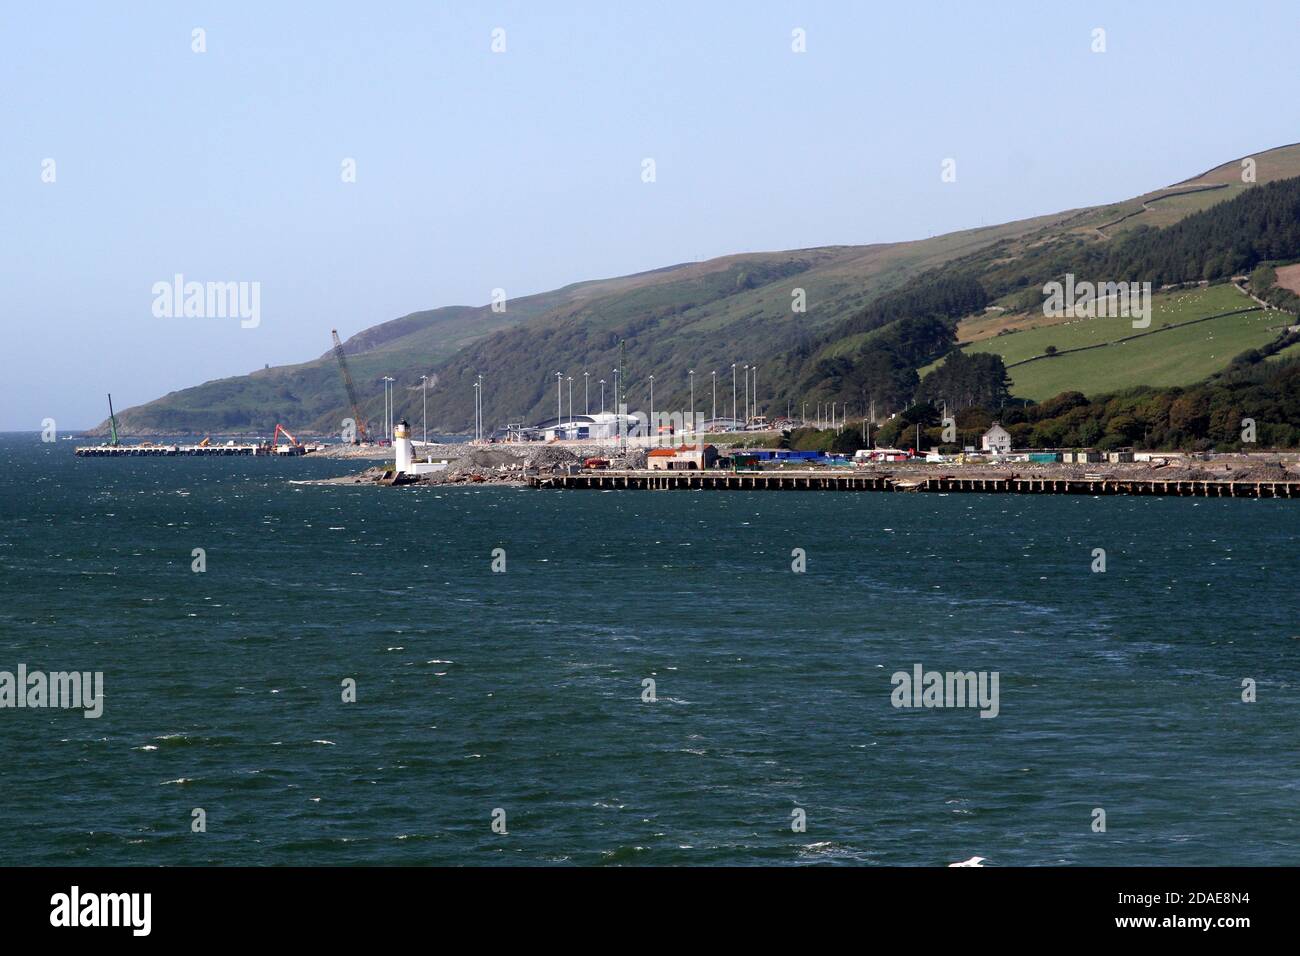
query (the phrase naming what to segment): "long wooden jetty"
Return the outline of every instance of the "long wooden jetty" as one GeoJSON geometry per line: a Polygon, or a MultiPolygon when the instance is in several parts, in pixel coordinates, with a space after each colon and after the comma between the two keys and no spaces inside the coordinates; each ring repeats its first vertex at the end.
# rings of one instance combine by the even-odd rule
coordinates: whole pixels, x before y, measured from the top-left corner
{"type": "Polygon", "coordinates": [[[264,444],[210,445],[164,445],[160,444],[142,445],[113,445],[81,446],[74,448],[75,455],[81,457],[194,456],[232,456],[268,455],[274,453],[271,446],[264,444]]]}
{"type": "Polygon", "coordinates": [[[1057,478],[1032,475],[972,476],[944,475],[912,477],[819,470],[785,470],[768,472],[696,471],[636,471],[592,470],[569,474],[529,476],[528,483],[532,488],[676,490],[818,490],[938,493],[993,493],[1174,496],[1249,498],[1300,498],[1300,481],[1192,479],[1119,477],[1057,478]]]}

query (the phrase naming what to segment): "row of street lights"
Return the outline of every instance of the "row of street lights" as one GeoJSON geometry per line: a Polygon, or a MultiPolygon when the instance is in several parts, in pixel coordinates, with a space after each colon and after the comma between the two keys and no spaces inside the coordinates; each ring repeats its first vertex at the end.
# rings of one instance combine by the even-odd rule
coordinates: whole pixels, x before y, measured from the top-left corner
{"type": "MultiPolygon", "coordinates": [[[[757,393],[758,385],[758,365],[739,365],[733,363],[731,367],[733,374],[733,398],[732,419],[737,421],[739,385],[736,369],[741,368],[744,373],[744,397],[743,402],[746,422],[759,413],[757,393]]],[[[556,370],[557,390],[557,407],[556,424],[571,423],[573,418],[572,377],[556,370]],[[564,414],[564,397],[563,386],[568,383],[568,420],[564,414]]],[[[711,420],[717,420],[717,371],[713,369],[710,373],[711,379],[711,420]]],[[[690,409],[693,417],[696,406],[695,393],[695,369],[689,369],[690,409]]],[[[584,414],[589,416],[589,372],[584,371],[584,414]]],[[[654,420],[654,375],[648,375],[650,407],[649,411],[650,419],[654,420]]],[[[601,393],[600,411],[603,415],[606,409],[605,392],[606,379],[600,379],[601,393]]],[[[614,395],[617,402],[619,370],[616,366],[613,370],[614,395]]]]}
{"type": "MultiPolygon", "coordinates": [[[[743,409],[746,423],[759,414],[757,392],[758,366],[732,363],[733,376],[732,420],[736,421],[740,409],[738,368],[744,375],[743,409]]],[[[815,422],[819,428],[825,428],[828,419],[830,429],[842,428],[847,412],[847,403],[818,403],[815,407],[815,422]]],[[[568,425],[573,421],[573,377],[557,371],[557,427],[564,421],[563,385],[568,385],[568,425]]],[[[474,441],[481,441],[485,434],[485,424],[483,408],[483,376],[478,374],[474,383],[474,441]]],[[[384,376],[384,418],[388,436],[392,436],[394,409],[394,377],[384,376]]],[[[429,376],[422,375],[423,440],[427,445],[427,392],[429,376]]],[[[717,370],[711,370],[711,420],[717,421],[717,370]]],[[[584,414],[590,416],[590,373],[584,370],[584,414]]],[[[695,369],[688,369],[691,417],[695,409],[695,369]]],[[[600,387],[600,409],[602,416],[606,409],[606,379],[597,380],[600,387]]],[[[654,421],[654,374],[649,374],[650,420],[654,421]]],[[[620,371],[616,366],[613,370],[614,395],[617,402],[620,371]]],[[[807,422],[807,402],[801,404],[801,420],[807,422]]],[[[874,401],[872,417],[874,421],[874,401]]]]}
{"type": "MultiPolygon", "coordinates": [[[[757,384],[757,366],[744,365],[745,382],[744,395],[745,422],[758,413],[757,384]]],[[[483,406],[483,376],[479,373],[472,387],[474,391],[474,439],[481,440],[485,433],[483,406]]],[[[573,418],[572,377],[557,371],[557,425],[564,421],[562,384],[568,382],[568,424],[573,418]]],[[[387,435],[392,436],[394,407],[393,377],[384,376],[384,418],[387,435]]],[[[427,445],[427,391],[429,376],[421,375],[422,397],[423,439],[427,445]]],[[[717,419],[717,371],[713,370],[711,374],[711,420],[717,419]]],[[[737,365],[733,363],[733,398],[732,419],[736,420],[738,409],[737,365]]],[[[589,416],[590,396],[589,372],[584,371],[584,414],[589,416]]],[[[688,371],[690,387],[690,408],[693,416],[695,407],[694,368],[688,371]]],[[[654,374],[648,376],[650,392],[650,416],[653,421],[654,407],[654,374]]],[[[597,381],[601,388],[600,410],[603,415],[606,409],[605,378],[597,381]]],[[[614,395],[617,399],[619,370],[616,366],[613,370],[614,395]]]]}
{"type": "MultiPolygon", "coordinates": [[[[388,437],[391,439],[393,433],[394,401],[393,383],[396,379],[384,375],[384,419],[388,437]]],[[[475,439],[481,439],[483,432],[482,399],[482,375],[478,375],[474,385],[475,393],[475,439]]],[[[428,445],[427,414],[427,392],[429,380],[429,375],[421,375],[422,405],[422,425],[423,443],[428,445]]]]}

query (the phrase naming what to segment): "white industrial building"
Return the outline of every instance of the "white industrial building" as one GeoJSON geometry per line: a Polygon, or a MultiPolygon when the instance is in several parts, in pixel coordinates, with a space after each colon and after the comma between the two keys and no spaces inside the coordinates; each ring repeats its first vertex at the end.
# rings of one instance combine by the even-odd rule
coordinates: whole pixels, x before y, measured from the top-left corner
{"type": "Polygon", "coordinates": [[[597,413],[595,414],[571,415],[547,420],[530,427],[522,427],[510,430],[509,439],[532,441],[576,440],[616,440],[620,435],[633,436],[638,434],[644,423],[637,414],[597,413]]]}

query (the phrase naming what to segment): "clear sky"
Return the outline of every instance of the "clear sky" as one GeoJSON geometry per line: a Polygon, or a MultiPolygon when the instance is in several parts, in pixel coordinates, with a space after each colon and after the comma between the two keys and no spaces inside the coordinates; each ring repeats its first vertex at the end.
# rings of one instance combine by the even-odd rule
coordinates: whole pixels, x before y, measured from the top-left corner
{"type": "Polygon", "coordinates": [[[190,384],[321,355],[334,325],[344,334],[424,307],[486,303],[497,286],[512,297],[569,283],[735,252],[907,239],[1133,196],[1251,152],[1300,140],[1295,60],[1300,8],[1295,2],[937,2],[371,3],[38,3],[0,5],[0,287],[4,313],[0,357],[0,430],[36,430],[47,416],[68,430],[102,420],[108,390],[120,409],[190,384]],[[243,329],[237,319],[155,317],[152,285],[180,273],[188,280],[260,282],[260,325],[243,329]],[[943,159],[956,159],[957,182],[940,182],[943,159]],[[794,29],[806,30],[806,53],[791,52],[794,29]],[[1091,52],[1096,27],[1106,29],[1106,53],[1091,52]],[[493,29],[505,29],[505,53],[491,51],[493,29]],[[656,182],[642,182],[643,159],[656,161],[656,182]],[[205,30],[206,53],[193,52],[193,29],[205,30]],[[343,162],[356,160],[356,182],[343,182],[343,162]]]}

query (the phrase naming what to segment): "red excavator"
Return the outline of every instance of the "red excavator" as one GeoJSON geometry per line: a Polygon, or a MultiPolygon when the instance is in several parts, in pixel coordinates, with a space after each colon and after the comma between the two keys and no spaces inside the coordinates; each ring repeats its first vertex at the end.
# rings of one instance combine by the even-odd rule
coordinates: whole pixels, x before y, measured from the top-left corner
{"type": "Polygon", "coordinates": [[[287,438],[291,445],[297,446],[301,444],[283,425],[277,423],[272,441],[273,446],[277,443],[279,435],[282,434],[287,438]]]}
{"type": "Polygon", "coordinates": [[[295,455],[304,454],[306,450],[300,441],[281,425],[277,423],[270,446],[272,453],[295,455]],[[285,446],[278,446],[278,438],[282,433],[290,443],[285,446]]]}

